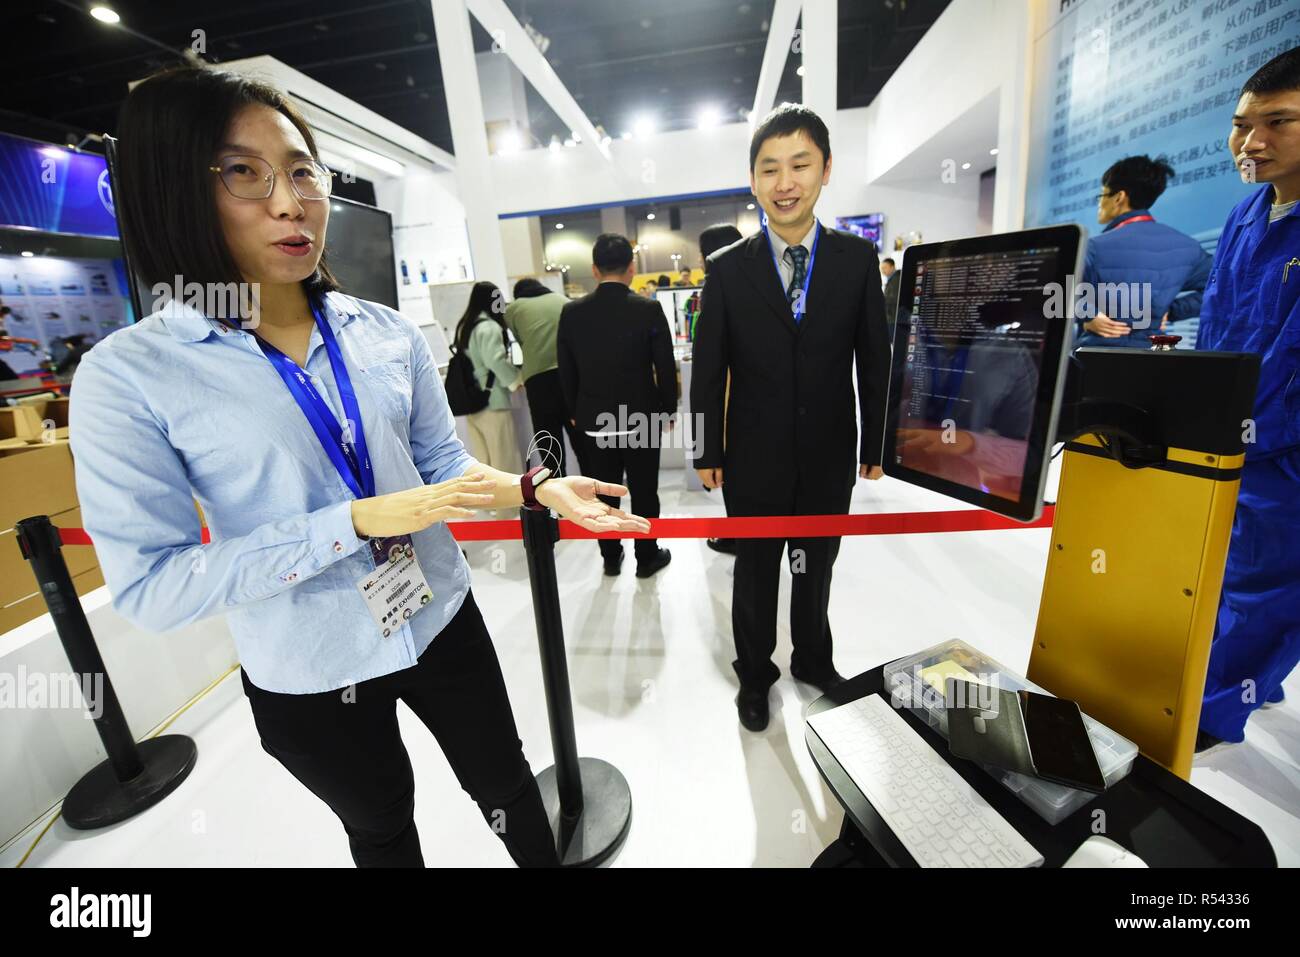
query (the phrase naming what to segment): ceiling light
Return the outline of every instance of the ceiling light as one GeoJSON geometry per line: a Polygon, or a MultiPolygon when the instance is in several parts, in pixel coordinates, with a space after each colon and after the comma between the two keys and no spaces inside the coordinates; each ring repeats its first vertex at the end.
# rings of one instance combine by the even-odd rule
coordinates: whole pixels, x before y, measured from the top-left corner
{"type": "Polygon", "coordinates": [[[565,227],[563,223],[556,223],[555,225],[555,229],[558,230],[563,230],[565,227]]]}
{"type": "Polygon", "coordinates": [[[498,140],[497,147],[497,153],[513,153],[518,151],[522,146],[522,139],[518,131],[513,129],[508,129],[502,133],[498,140]]]}
{"type": "Polygon", "coordinates": [[[998,155],[999,151],[997,147],[990,149],[989,154],[994,156],[998,155]]]}
{"type": "Polygon", "coordinates": [[[633,131],[637,137],[645,137],[651,135],[655,129],[654,121],[648,116],[645,115],[637,117],[633,124],[633,131]]]}
{"type": "Polygon", "coordinates": [[[656,214],[652,212],[647,215],[646,219],[652,221],[656,219],[656,214]]]}
{"type": "Polygon", "coordinates": [[[21,253],[22,257],[28,258],[32,258],[35,254],[31,251],[27,250],[23,250],[21,253]]]}
{"type": "Polygon", "coordinates": [[[115,11],[108,7],[100,5],[91,8],[89,12],[92,17],[101,22],[108,24],[116,24],[120,22],[120,17],[115,11]]]}
{"type": "Polygon", "coordinates": [[[559,152],[561,145],[558,139],[558,137],[553,135],[551,139],[548,147],[551,152],[555,153],[559,152]]]}
{"type": "Polygon", "coordinates": [[[711,105],[701,108],[697,116],[697,125],[699,129],[707,129],[717,126],[721,120],[721,115],[717,107],[711,105]]]}
{"type": "Polygon", "coordinates": [[[962,164],[961,168],[964,170],[968,169],[971,167],[971,163],[967,162],[962,164]]]}
{"type": "Polygon", "coordinates": [[[797,76],[803,77],[805,74],[805,67],[801,64],[796,70],[797,76]]]}

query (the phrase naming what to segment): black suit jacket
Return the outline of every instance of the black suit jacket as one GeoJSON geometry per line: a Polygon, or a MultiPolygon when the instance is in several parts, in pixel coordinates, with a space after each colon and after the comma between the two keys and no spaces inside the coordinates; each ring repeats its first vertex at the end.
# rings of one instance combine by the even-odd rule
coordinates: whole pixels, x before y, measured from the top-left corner
{"type": "Polygon", "coordinates": [[[607,423],[598,421],[602,413],[608,413],[618,420],[620,406],[626,407],[628,415],[676,412],[678,392],[670,329],[659,302],[638,296],[622,283],[604,282],[592,293],[564,305],[557,332],[557,360],[566,406],[578,428],[587,431],[611,430],[607,423]]]}
{"type": "Polygon", "coordinates": [[[884,290],[884,295],[887,325],[890,340],[892,343],[893,333],[896,323],[896,314],[901,288],[901,269],[895,268],[894,272],[888,277],[884,290]]]}
{"type": "Polygon", "coordinates": [[[762,230],[710,256],[692,356],[691,411],[696,428],[704,429],[695,468],[724,467],[724,487],[750,502],[786,502],[798,488],[802,494],[837,499],[853,487],[859,463],[877,466],[881,461],[890,358],[877,256],[872,243],[852,234],[822,227],[803,319],[796,325],[766,237],[762,230]],[[723,436],[724,402],[728,370],[731,376],[730,395],[723,436]],[[856,363],[859,405],[855,410],[853,376],[856,363]]]}

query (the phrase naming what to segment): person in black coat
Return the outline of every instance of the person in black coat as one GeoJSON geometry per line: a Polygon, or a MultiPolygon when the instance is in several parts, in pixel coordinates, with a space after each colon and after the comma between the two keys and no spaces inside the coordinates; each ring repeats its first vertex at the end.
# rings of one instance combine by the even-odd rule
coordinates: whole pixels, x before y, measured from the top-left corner
{"type": "Polygon", "coordinates": [[[896,321],[896,314],[901,286],[901,271],[896,266],[892,258],[886,258],[884,263],[889,265],[890,269],[884,288],[885,311],[889,341],[892,343],[896,321]]]}
{"type": "MultiPolygon", "coordinates": [[[[730,516],[846,514],[856,478],[879,479],[890,357],[877,256],[869,240],[819,225],[813,209],[832,168],[826,125],[806,107],[786,103],[768,115],[754,132],[750,147],[751,189],[767,217],[764,229],[710,257],[694,344],[691,407],[702,433],[695,465],[705,486],[722,488],[730,516]],[[729,370],[731,386],[724,427],[724,396],[729,370]]],[[[770,659],[775,648],[778,583],[784,539],[739,539],[731,614],[741,690],[736,700],[741,722],[748,730],[762,730],[768,722],[768,690],[781,673],[770,659]]],[[[790,539],[792,675],[825,691],[843,681],[834,668],[827,611],[832,567],[840,545],[837,538],[790,539]]]]}
{"type": "MultiPolygon", "coordinates": [[[[626,482],[636,514],[651,518],[659,517],[658,474],[662,428],[671,429],[678,393],[670,330],[663,309],[656,301],[634,295],[629,288],[635,271],[631,244],[624,236],[602,233],[593,246],[593,275],[599,283],[595,292],[564,305],[557,334],[557,359],[562,389],[572,423],[585,437],[584,448],[579,454],[585,471],[602,481],[626,482]]],[[[634,543],[638,577],[647,578],[668,564],[672,556],[653,539],[637,539],[634,543]]],[[[618,575],[623,559],[622,541],[602,538],[598,543],[607,575],[618,575]]],[[[617,508],[619,499],[605,497],[606,503],[617,508]]]]}
{"type": "MultiPolygon", "coordinates": [[[[707,278],[710,256],[719,250],[741,240],[743,236],[736,226],[726,223],[719,223],[702,230],[699,240],[702,265],[707,278]]],[[[719,537],[706,539],[706,544],[712,550],[734,556],[736,551],[736,539],[719,537]]]]}

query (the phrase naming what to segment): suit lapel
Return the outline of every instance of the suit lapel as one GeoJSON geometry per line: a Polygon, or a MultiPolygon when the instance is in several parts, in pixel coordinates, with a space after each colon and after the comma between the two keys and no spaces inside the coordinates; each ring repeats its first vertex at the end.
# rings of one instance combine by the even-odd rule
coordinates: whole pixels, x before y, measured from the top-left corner
{"type": "Polygon", "coordinates": [[[741,270],[772,310],[785,324],[791,332],[798,332],[790,306],[785,297],[771,249],[764,233],[761,229],[751,237],[746,244],[741,270]]]}

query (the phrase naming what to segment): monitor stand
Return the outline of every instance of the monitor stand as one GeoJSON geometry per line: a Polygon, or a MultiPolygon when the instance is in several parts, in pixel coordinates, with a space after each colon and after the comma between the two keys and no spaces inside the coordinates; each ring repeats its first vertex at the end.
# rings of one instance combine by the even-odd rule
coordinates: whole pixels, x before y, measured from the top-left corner
{"type": "Polygon", "coordinates": [[[1056,441],[1066,443],[1048,561],[1027,677],[1056,695],[1076,700],[1087,714],[1134,741],[1145,755],[1186,779],[1190,774],[1207,668],[1246,445],[1249,441],[1259,362],[1252,354],[1095,348],[1078,350],[1070,362],[1056,441]]]}

